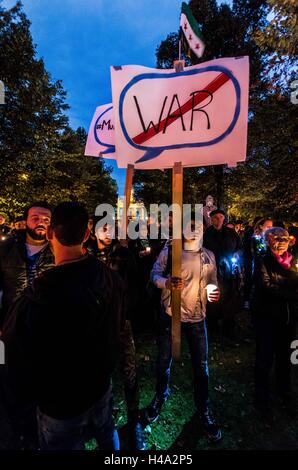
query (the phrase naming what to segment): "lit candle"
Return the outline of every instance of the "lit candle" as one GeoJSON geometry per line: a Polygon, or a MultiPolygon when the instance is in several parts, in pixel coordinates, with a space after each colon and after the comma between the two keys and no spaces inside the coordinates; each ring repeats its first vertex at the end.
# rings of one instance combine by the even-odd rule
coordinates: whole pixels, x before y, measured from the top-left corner
{"type": "Polygon", "coordinates": [[[146,252],[149,253],[151,252],[151,247],[146,247],[146,252]]]}

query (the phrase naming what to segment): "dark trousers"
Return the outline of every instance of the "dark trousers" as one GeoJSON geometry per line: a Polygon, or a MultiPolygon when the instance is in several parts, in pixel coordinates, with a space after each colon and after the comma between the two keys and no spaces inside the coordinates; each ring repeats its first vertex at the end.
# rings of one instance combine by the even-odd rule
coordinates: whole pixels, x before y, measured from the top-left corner
{"type": "Polygon", "coordinates": [[[224,336],[230,339],[234,339],[235,335],[235,329],[236,323],[235,318],[240,306],[240,294],[239,294],[237,281],[228,271],[226,276],[218,276],[218,282],[221,295],[219,301],[213,303],[207,302],[207,318],[208,332],[211,334],[220,334],[220,336],[224,336]]]}
{"type": "MultiPolygon", "coordinates": [[[[193,370],[194,399],[196,408],[200,413],[204,413],[207,409],[209,404],[208,395],[209,370],[208,367],[208,351],[207,330],[205,321],[193,323],[181,323],[182,329],[186,337],[190,353],[193,370]]],[[[169,394],[170,371],[172,360],[171,317],[162,310],[159,323],[158,340],[158,347],[157,370],[156,396],[161,400],[165,400],[169,394]]]]}
{"type": "Polygon", "coordinates": [[[287,323],[275,320],[259,318],[257,314],[255,319],[256,341],[256,353],[255,376],[255,387],[256,399],[258,403],[267,406],[270,394],[270,374],[275,358],[275,375],[278,394],[283,397],[287,396],[290,392],[290,381],[291,363],[290,359],[291,353],[291,344],[295,337],[295,321],[290,321],[287,323]]]}
{"type": "Polygon", "coordinates": [[[128,421],[132,421],[138,418],[139,410],[139,388],[137,372],[136,355],[132,329],[130,321],[126,320],[124,328],[120,335],[120,342],[121,346],[120,357],[120,368],[123,374],[124,385],[126,405],[127,407],[128,421]]]}
{"type": "Polygon", "coordinates": [[[235,294],[231,294],[231,297],[224,296],[217,302],[207,304],[207,318],[208,330],[212,335],[212,333],[219,334],[228,338],[233,339],[235,335],[235,324],[236,326],[235,318],[239,302],[239,298],[235,294]]]}
{"type": "Polygon", "coordinates": [[[112,388],[110,387],[103,397],[88,410],[84,413],[74,418],[60,420],[52,418],[44,414],[38,409],[37,414],[40,450],[84,450],[86,441],[92,437],[96,438],[100,450],[112,451],[120,449],[118,434],[114,426],[112,415],[112,405],[113,401],[112,388]]]}
{"type": "Polygon", "coordinates": [[[252,282],[253,262],[252,258],[245,258],[244,261],[244,280],[243,293],[244,301],[249,301],[251,293],[252,287],[253,282],[252,282]]]}

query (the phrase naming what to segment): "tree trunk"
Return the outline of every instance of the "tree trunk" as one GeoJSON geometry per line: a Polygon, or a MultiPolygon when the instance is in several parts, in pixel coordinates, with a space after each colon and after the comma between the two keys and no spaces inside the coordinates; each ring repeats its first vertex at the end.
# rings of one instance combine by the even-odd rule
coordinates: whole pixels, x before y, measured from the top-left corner
{"type": "Polygon", "coordinates": [[[215,176],[216,190],[216,195],[217,207],[223,209],[224,209],[224,166],[222,165],[217,165],[213,167],[215,176]]]}

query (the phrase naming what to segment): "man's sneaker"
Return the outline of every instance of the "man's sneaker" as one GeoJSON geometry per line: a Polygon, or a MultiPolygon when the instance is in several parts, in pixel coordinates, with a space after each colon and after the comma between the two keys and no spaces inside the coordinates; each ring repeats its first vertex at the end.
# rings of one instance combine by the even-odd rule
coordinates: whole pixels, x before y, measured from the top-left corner
{"type": "Polygon", "coordinates": [[[156,395],[150,404],[145,410],[144,417],[145,415],[145,420],[150,424],[156,421],[160,413],[163,403],[164,405],[165,399],[160,399],[156,395]]]}
{"type": "Polygon", "coordinates": [[[143,428],[140,422],[136,420],[136,422],[128,424],[129,444],[129,450],[141,451],[142,450],[147,450],[147,447],[146,442],[144,436],[143,428]]]}
{"type": "Polygon", "coordinates": [[[205,432],[210,440],[210,441],[215,442],[217,442],[221,440],[222,436],[221,431],[217,424],[216,424],[214,419],[209,409],[204,413],[200,414],[200,420],[205,432]]]}

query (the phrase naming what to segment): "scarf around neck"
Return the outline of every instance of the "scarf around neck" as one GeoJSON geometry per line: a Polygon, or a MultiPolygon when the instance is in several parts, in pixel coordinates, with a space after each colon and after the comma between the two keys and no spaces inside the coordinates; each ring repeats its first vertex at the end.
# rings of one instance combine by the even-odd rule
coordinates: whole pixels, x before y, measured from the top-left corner
{"type": "Polygon", "coordinates": [[[275,254],[272,250],[272,253],[280,265],[284,267],[286,269],[290,269],[291,266],[292,254],[291,254],[287,251],[282,255],[278,255],[276,252],[275,254]]]}

